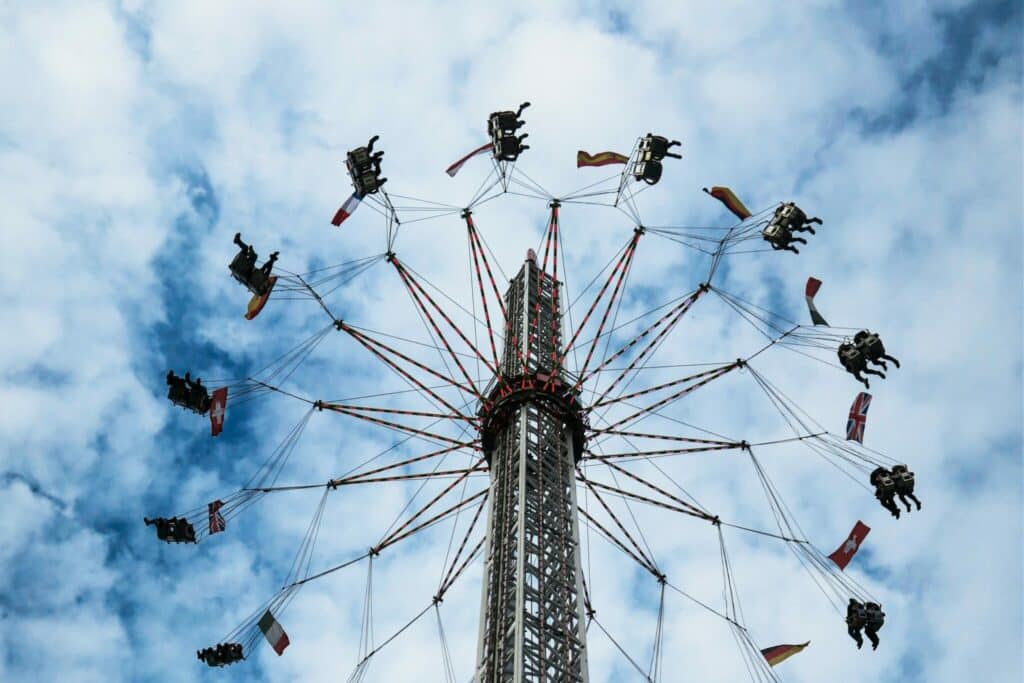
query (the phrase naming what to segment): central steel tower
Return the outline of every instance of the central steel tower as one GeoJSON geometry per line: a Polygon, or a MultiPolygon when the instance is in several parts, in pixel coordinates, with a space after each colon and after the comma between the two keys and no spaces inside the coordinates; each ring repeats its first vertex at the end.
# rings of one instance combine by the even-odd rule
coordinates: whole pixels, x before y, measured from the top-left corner
{"type": "Polygon", "coordinates": [[[574,382],[559,366],[563,345],[560,283],[539,268],[532,250],[504,296],[508,322],[500,378],[493,383],[480,410],[481,436],[491,475],[488,526],[475,683],[587,683],[588,677],[585,635],[584,605],[575,486],[575,463],[583,448],[585,424],[574,382]]]}

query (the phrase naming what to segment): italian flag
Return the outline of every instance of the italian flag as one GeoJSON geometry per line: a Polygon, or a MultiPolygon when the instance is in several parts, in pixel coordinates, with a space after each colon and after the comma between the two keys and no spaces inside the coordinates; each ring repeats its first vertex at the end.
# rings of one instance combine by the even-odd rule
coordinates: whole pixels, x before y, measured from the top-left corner
{"type": "Polygon", "coordinates": [[[284,650],[290,643],[288,636],[269,610],[268,609],[258,622],[258,626],[265,636],[267,640],[279,656],[282,655],[284,650]]]}
{"type": "Polygon", "coordinates": [[[809,277],[805,287],[805,297],[811,318],[814,325],[828,326],[828,324],[817,309],[814,302],[814,298],[821,287],[822,283],[819,279],[813,277],[809,277]]]}

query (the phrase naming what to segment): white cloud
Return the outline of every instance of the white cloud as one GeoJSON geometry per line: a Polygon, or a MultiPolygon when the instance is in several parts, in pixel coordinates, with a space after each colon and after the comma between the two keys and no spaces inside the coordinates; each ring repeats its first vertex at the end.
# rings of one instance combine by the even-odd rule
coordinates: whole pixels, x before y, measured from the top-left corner
{"type": "MultiPolygon", "coordinates": [[[[0,579],[17,590],[0,601],[0,675],[6,680],[195,680],[205,674],[190,653],[229,630],[278,587],[319,495],[296,492],[267,498],[214,542],[195,548],[157,546],[138,518],[201,504],[239,485],[297,419],[301,407],[274,397],[244,442],[190,442],[206,426],[160,400],[164,363],[183,371],[192,347],[219,367],[228,358],[270,359],[327,323],[312,303],[274,299],[255,323],[240,320],[248,295],[224,275],[237,230],[264,255],[280,248],[282,267],[297,271],[383,251],[381,224],[366,205],[338,231],[326,222],[348,192],[343,151],[380,132],[390,191],[463,205],[487,164],[474,159],[453,182],[439,171],[481,140],[486,113],[531,99],[524,170],[555,194],[597,179],[602,172],[571,167],[575,149],[623,151],[648,129],[684,140],[684,156],[639,203],[647,224],[720,225],[721,209],[698,191],[707,184],[730,184],[752,208],[793,197],[826,223],[802,254],[737,254],[722,287],[771,308],[779,295],[803,319],[800,289],[808,273],[826,280],[818,302],[830,322],[877,328],[904,367],[876,383],[867,441],[916,468],[925,509],[894,523],[863,490],[799,445],[760,449],[759,456],[809,534],[827,552],[859,516],[873,526],[866,555],[848,570],[884,601],[889,618],[878,653],[856,652],[836,615],[783,547],[727,533],[748,625],[760,646],[811,639],[813,646],[778,670],[788,681],[820,680],[820,671],[852,671],[856,680],[1016,680],[1020,637],[1021,173],[1019,54],[1010,29],[985,25],[980,46],[1009,52],[992,67],[971,55],[973,81],[957,84],[945,108],[927,87],[906,91],[907,78],[950,53],[938,6],[916,2],[853,16],[838,2],[783,9],[740,3],[630,5],[624,33],[571,4],[523,4],[507,14],[483,6],[382,4],[356,9],[305,3],[59,4],[3,10],[0,178],[5,194],[4,324],[0,471],[18,474],[0,492],[0,579]],[[190,207],[189,178],[207,173],[220,213],[190,207]],[[898,128],[864,125],[895,110],[918,112],[898,128]]],[[[365,570],[361,564],[307,587],[282,619],[294,643],[282,659],[266,648],[231,676],[333,681],[356,661],[365,570]]],[[[653,584],[621,554],[593,536],[586,565],[599,620],[644,663],[655,624],[653,584]]],[[[377,642],[431,601],[451,531],[440,526],[421,541],[396,545],[374,563],[377,642]]],[[[721,588],[716,534],[706,523],[633,506],[655,555],[672,582],[718,608],[721,588]]],[[[736,680],[744,674],[723,623],[674,594],[667,598],[665,679],[736,680]]],[[[731,453],[658,460],[659,466],[722,517],[769,529],[770,517],[749,462],[731,453]]],[[[378,540],[416,487],[347,488],[329,497],[314,568],[357,555],[378,540]]],[[[394,436],[336,415],[316,414],[282,478],[290,482],[322,481],[394,444],[394,436]]],[[[738,438],[779,438],[787,432],[748,375],[741,372],[683,400],[668,414],[738,438]]],[[[288,387],[317,399],[406,389],[400,378],[380,373],[354,341],[333,331],[288,387]]],[[[455,216],[402,226],[398,258],[468,306],[473,305],[462,222],[455,216]]],[[[761,346],[762,338],[708,294],[659,350],[655,363],[731,360],[761,346]]],[[[758,357],[755,367],[837,433],[857,386],[840,372],[777,348],[758,357]]],[[[383,262],[328,302],[346,321],[426,341],[393,267],[383,262]]],[[[650,232],[641,241],[629,291],[652,293],[624,303],[619,323],[698,284],[707,264],[650,232]]],[[[630,220],[613,211],[567,204],[561,211],[571,291],[577,291],[629,237],[630,220]]],[[[505,198],[478,207],[477,224],[509,275],[539,238],[548,210],[540,200],[505,198]]],[[[373,663],[366,680],[442,679],[435,618],[430,613],[373,663]]],[[[472,568],[440,607],[458,679],[468,679],[476,652],[479,567],[472,568]]],[[[630,667],[591,627],[591,680],[630,680],[630,667]]],[[[436,351],[394,342],[416,359],[438,365],[436,351]]],[[[408,443],[389,458],[423,453],[424,444],[408,443]]],[[[664,419],[651,419],[651,432],[680,429],[664,419]]],[[[421,408],[428,403],[402,395],[392,405],[421,408]]],[[[674,378],[662,370],[645,372],[644,382],[674,378]]],[[[672,486],[645,464],[630,468],[672,486]]],[[[228,429],[243,427],[231,407],[228,429]]]]}

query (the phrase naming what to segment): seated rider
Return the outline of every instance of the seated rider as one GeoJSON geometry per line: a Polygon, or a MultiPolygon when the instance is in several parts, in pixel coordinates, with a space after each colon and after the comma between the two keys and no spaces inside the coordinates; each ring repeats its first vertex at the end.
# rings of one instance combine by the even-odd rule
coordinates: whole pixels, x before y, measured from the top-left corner
{"type": "Polygon", "coordinates": [[[848,342],[843,342],[838,349],[838,355],[840,362],[844,368],[858,380],[864,384],[866,388],[870,388],[867,378],[859,376],[861,372],[875,375],[885,378],[884,373],[867,368],[867,362],[865,357],[861,350],[853,344],[848,342]]]}
{"type": "Polygon", "coordinates": [[[786,202],[777,208],[775,214],[775,218],[785,225],[790,232],[801,232],[808,231],[812,234],[815,234],[815,229],[810,225],[813,223],[822,224],[821,219],[816,217],[812,218],[808,218],[805,212],[792,202],[786,202]]]}
{"type": "Polygon", "coordinates": [[[878,630],[884,625],[884,619],[885,615],[878,603],[868,602],[864,606],[866,617],[864,628],[865,633],[872,644],[872,649],[876,650],[879,643],[879,639],[877,635],[878,630]]]}
{"type": "Polygon", "coordinates": [[[201,378],[198,378],[189,384],[189,407],[200,414],[205,414],[209,407],[210,401],[207,389],[201,382],[201,378]]]}
{"type": "Polygon", "coordinates": [[[899,361],[895,358],[885,353],[885,348],[879,336],[867,330],[862,330],[855,334],[854,339],[854,343],[871,362],[882,367],[887,370],[886,360],[893,362],[897,368],[901,367],[899,361]]]}
{"type": "Polygon", "coordinates": [[[221,667],[230,663],[222,656],[223,652],[219,644],[216,648],[212,647],[205,648],[197,653],[197,657],[211,667],[221,667]]]}
{"type": "Polygon", "coordinates": [[[762,231],[763,239],[769,242],[774,250],[787,250],[799,254],[799,250],[791,244],[795,243],[807,244],[806,240],[802,238],[794,236],[787,226],[781,223],[773,221],[762,231]]]}
{"type": "Polygon", "coordinates": [[[257,255],[252,246],[245,243],[241,240],[240,233],[236,233],[234,241],[241,249],[229,266],[232,275],[248,289],[257,295],[264,295],[268,288],[268,279],[274,264],[278,258],[279,252],[272,253],[269,259],[260,267],[256,268],[257,255]]]}
{"type": "Polygon", "coordinates": [[[529,145],[523,144],[523,140],[529,136],[528,132],[518,136],[508,133],[503,133],[497,132],[492,141],[492,151],[495,158],[501,161],[516,161],[519,155],[524,151],[530,148],[529,145]]]}
{"type": "Polygon", "coordinates": [[[241,249],[235,257],[229,267],[241,280],[248,281],[255,267],[257,255],[252,246],[243,242],[239,232],[234,237],[234,243],[241,249]]]}
{"type": "Polygon", "coordinates": [[[917,509],[920,510],[922,505],[918,498],[914,495],[914,474],[910,471],[906,465],[894,465],[892,469],[892,477],[895,483],[895,491],[901,502],[905,505],[908,512],[911,512],[911,506],[907,499],[908,497],[916,503],[917,509]]]}
{"type": "Polygon", "coordinates": [[[895,504],[896,484],[890,471],[883,467],[878,467],[870,474],[870,482],[876,487],[875,495],[881,505],[891,513],[895,517],[899,520],[900,514],[899,507],[895,504]]]}
{"type": "Polygon", "coordinates": [[[170,521],[172,528],[173,539],[175,542],[188,543],[196,543],[196,538],[193,525],[184,518],[171,518],[170,521]]]}
{"type": "Polygon", "coordinates": [[[173,403],[180,404],[187,404],[189,396],[189,390],[184,378],[176,376],[172,370],[169,370],[166,377],[166,381],[168,386],[168,397],[173,403]]]}
{"type": "Polygon", "coordinates": [[[633,168],[633,175],[636,180],[641,180],[650,185],[658,184],[663,172],[662,159],[669,158],[682,159],[682,154],[670,152],[669,149],[682,144],[677,140],[669,141],[666,137],[649,133],[640,140],[637,161],[633,168]]]}
{"type": "Polygon", "coordinates": [[[633,172],[634,177],[638,180],[642,180],[649,185],[654,185],[659,182],[663,172],[662,164],[659,160],[653,160],[639,161],[635,166],[633,172]]]}
{"type": "Polygon", "coordinates": [[[492,147],[492,154],[495,159],[509,162],[516,161],[519,155],[530,147],[522,143],[529,134],[515,135],[516,131],[526,123],[519,118],[525,108],[530,106],[530,102],[523,102],[516,112],[508,111],[494,112],[489,116],[487,125],[492,147]]]}
{"type": "Polygon", "coordinates": [[[260,269],[263,274],[265,278],[269,278],[272,269],[274,264],[278,258],[279,252],[275,251],[270,256],[268,260],[262,265],[260,269]]]}
{"type": "Polygon", "coordinates": [[[519,118],[525,108],[530,106],[530,102],[525,102],[521,104],[516,112],[506,111],[492,113],[488,121],[488,126],[489,132],[494,138],[496,133],[501,133],[512,134],[521,127],[525,125],[525,121],[519,118]]]}
{"type": "Polygon", "coordinates": [[[362,197],[377,192],[383,184],[387,182],[387,178],[380,178],[381,162],[384,152],[380,151],[374,152],[373,147],[380,136],[374,135],[368,142],[366,146],[356,148],[348,152],[346,158],[346,166],[358,196],[362,197]]]}
{"type": "Polygon", "coordinates": [[[642,160],[649,160],[660,161],[666,157],[678,159],[682,159],[682,155],[668,151],[673,147],[681,145],[678,140],[669,141],[666,137],[649,133],[642,141],[640,147],[642,160]]]}
{"type": "Polygon", "coordinates": [[[859,650],[863,644],[863,639],[860,632],[866,625],[867,618],[865,606],[855,599],[850,598],[847,610],[846,621],[848,628],[848,633],[855,641],[859,650]]]}
{"type": "Polygon", "coordinates": [[[155,525],[158,539],[167,542],[172,542],[173,536],[174,528],[170,520],[163,518],[150,519],[144,517],[144,521],[147,526],[155,525]]]}
{"type": "Polygon", "coordinates": [[[241,643],[221,643],[213,647],[207,647],[197,652],[197,658],[212,667],[220,667],[244,660],[241,643]]]}

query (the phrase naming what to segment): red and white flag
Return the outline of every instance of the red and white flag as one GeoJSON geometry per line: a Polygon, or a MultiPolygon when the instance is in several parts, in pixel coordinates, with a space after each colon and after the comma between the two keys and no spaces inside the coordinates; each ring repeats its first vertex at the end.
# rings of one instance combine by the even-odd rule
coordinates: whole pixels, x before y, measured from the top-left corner
{"type": "Polygon", "coordinates": [[[486,151],[490,150],[492,146],[491,143],[487,143],[469,153],[449,166],[445,171],[450,177],[454,177],[465,163],[471,158],[486,151]]]}
{"type": "Polygon", "coordinates": [[[221,500],[216,500],[208,504],[209,528],[210,535],[225,531],[226,527],[226,522],[220,511],[224,504],[221,500]]]}
{"type": "Polygon", "coordinates": [[[258,622],[258,626],[265,636],[267,640],[279,656],[283,654],[284,649],[290,644],[289,638],[279,623],[268,609],[258,622]]]}
{"type": "Polygon", "coordinates": [[[211,434],[214,438],[221,433],[226,415],[226,404],[228,391],[228,387],[222,387],[217,389],[212,393],[209,413],[211,424],[211,434]]]}
{"type": "Polygon", "coordinates": [[[818,310],[814,302],[814,298],[821,287],[822,283],[819,279],[813,277],[809,277],[805,287],[805,297],[811,318],[814,325],[828,326],[828,324],[818,310]]]}
{"type": "Polygon", "coordinates": [[[846,541],[835,551],[828,556],[842,571],[848,565],[871,529],[862,522],[858,520],[846,541]]]}
{"type": "Polygon", "coordinates": [[[357,209],[361,202],[362,198],[358,194],[353,193],[338,210],[332,219],[331,224],[335,226],[339,226],[357,209]]]}

